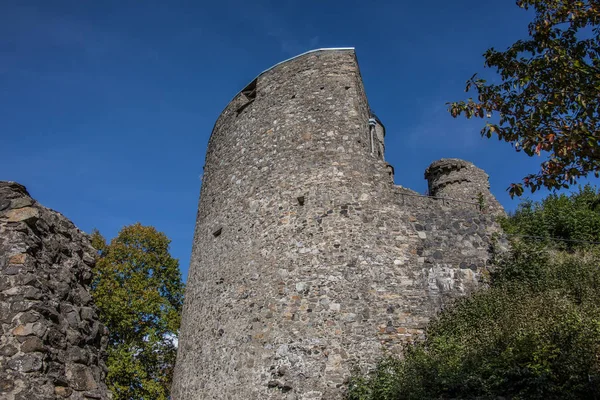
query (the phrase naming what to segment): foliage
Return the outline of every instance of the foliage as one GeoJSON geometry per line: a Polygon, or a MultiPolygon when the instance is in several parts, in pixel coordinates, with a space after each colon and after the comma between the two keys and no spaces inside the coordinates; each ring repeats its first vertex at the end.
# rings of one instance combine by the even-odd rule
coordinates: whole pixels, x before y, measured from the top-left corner
{"type": "Polygon", "coordinates": [[[586,242],[593,242],[600,243],[600,192],[590,185],[586,185],[570,195],[564,194],[551,194],[540,202],[534,202],[527,200],[520,203],[515,213],[502,221],[502,227],[507,234],[524,237],[529,243],[538,241],[546,246],[550,246],[557,249],[574,249],[589,246],[586,242]],[[549,238],[563,239],[563,241],[553,240],[549,238]]]}
{"type": "Polygon", "coordinates": [[[535,16],[529,27],[529,39],[517,41],[503,52],[490,48],[485,53],[485,66],[497,69],[502,83],[489,83],[473,75],[467,82],[466,91],[476,88],[478,99],[449,103],[449,110],[454,117],[463,114],[468,118],[476,117],[489,119],[481,131],[482,136],[491,137],[496,134],[499,139],[513,144],[517,151],[524,151],[529,157],[543,152],[548,156],[541,164],[539,172],[523,177],[523,183],[511,184],[509,191],[511,195],[522,195],[524,186],[533,192],[543,186],[552,189],[567,187],[575,183],[577,178],[594,173],[597,177],[600,170],[600,96],[600,0],[517,0],[515,4],[525,9],[533,8],[535,16]],[[490,120],[495,112],[499,115],[497,120],[490,120]]]}
{"type": "MultiPolygon", "coordinates": [[[[350,385],[349,400],[385,400],[443,398],[470,398],[493,399],[500,397],[516,399],[596,399],[600,397],[600,247],[578,242],[556,246],[555,242],[519,237],[512,241],[512,251],[497,260],[498,267],[491,273],[489,288],[462,299],[443,311],[428,327],[425,341],[406,347],[403,360],[390,357],[381,361],[373,373],[367,376],[356,376],[350,385]]],[[[551,196],[538,203],[524,202],[516,213],[503,222],[504,228],[514,233],[548,237],[597,239],[600,234],[597,204],[600,194],[596,189],[587,186],[570,195],[551,196]]]]}
{"type": "Polygon", "coordinates": [[[446,398],[495,398],[499,396],[516,399],[593,399],[600,395],[600,273],[598,266],[600,255],[596,254],[583,259],[578,255],[567,255],[561,260],[554,260],[544,276],[529,277],[530,282],[523,284],[504,278],[503,283],[458,302],[429,326],[425,342],[407,347],[403,360],[388,358],[381,363],[371,376],[358,378],[352,383],[349,400],[384,400],[446,398]]]}
{"type": "Polygon", "coordinates": [[[173,341],[178,333],[184,291],[177,260],[169,255],[169,239],[154,228],[138,224],[124,227],[108,245],[97,230],[92,234],[92,244],[99,251],[92,287],[92,294],[100,313],[100,318],[109,329],[108,368],[107,384],[113,393],[115,400],[168,399],[176,353],[176,347],[173,341]]]}

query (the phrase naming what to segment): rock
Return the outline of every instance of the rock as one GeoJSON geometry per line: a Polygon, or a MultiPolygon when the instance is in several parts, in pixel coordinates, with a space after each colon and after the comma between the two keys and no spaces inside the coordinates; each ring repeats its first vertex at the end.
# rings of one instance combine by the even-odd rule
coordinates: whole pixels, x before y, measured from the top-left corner
{"type": "Polygon", "coordinates": [[[12,334],[16,336],[23,336],[32,335],[34,332],[34,324],[32,323],[28,323],[23,325],[19,325],[13,329],[12,334]]]}
{"type": "Polygon", "coordinates": [[[20,197],[22,198],[17,198],[12,200],[10,206],[14,209],[18,209],[30,206],[33,204],[33,200],[31,198],[27,197],[20,197]]]}
{"type": "Polygon", "coordinates": [[[33,336],[28,338],[21,344],[21,351],[25,353],[35,352],[39,352],[44,351],[44,346],[42,340],[37,337],[33,336]]]}
{"type": "Polygon", "coordinates": [[[37,208],[29,207],[24,207],[26,208],[12,209],[6,212],[6,216],[9,222],[25,222],[30,224],[35,222],[39,217],[39,212],[37,208]]]}
{"type": "Polygon", "coordinates": [[[56,386],[55,388],[55,392],[56,396],[62,397],[65,398],[70,397],[74,390],[68,387],[60,386],[56,386]]]}
{"type": "Polygon", "coordinates": [[[19,254],[17,254],[10,257],[9,260],[9,264],[12,265],[24,265],[26,261],[27,257],[27,254],[23,253],[19,254]]]}
{"type": "Polygon", "coordinates": [[[27,354],[19,356],[19,355],[13,357],[9,360],[7,364],[9,368],[19,372],[23,372],[24,373],[28,372],[37,371],[42,368],[42,356],[39,354],[33,353],[35,354],[27,354]]]}
{"type": "Polygon", "coordinates": [[[76,390],[82,391],[87,390],[92,390],[97,388],[97,384],[89,368],[86,366],[79,364],[67,364],[66,369],[66,376],[70,386],[76,390]]]}
{"type": "Polygon", "coordinates": [[[5,346],[0,347],[0,356],[6,357],[10,357],[17,353],[18,351],[18,349],[14,346],[10,344],[3,345],[5,346]]]}

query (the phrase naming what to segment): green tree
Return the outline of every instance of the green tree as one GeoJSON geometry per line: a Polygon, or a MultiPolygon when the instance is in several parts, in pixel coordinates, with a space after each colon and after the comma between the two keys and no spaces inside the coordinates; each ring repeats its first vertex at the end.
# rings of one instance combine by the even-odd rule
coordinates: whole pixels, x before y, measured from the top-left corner
{"type": "Polygon", "coordinates": [[[520,202],[515,213],[501,221],[503,229],[507,234],[519,236],[533,246],[540,244],[557,249],[566,250],[578,249],[584,247],[594,246],[600,242],[600,192],[591,185],[586,185],[570,195],[564,194],[551,194],[541,201],[537,202],[527,200],[520,202]]]}
{"type": "Polygon", "coordinates": [[[108,362],[107,382],[116,400],[168,400],[176,353],[176,340],[179,330],[184,288],[176,259],[169,255],[169,238],[152,227],[143,226],[138,223],[123,228],[109,245],[97,230],[92,235],[92,244],[99,252],[92,285],[92,294],[103,322],[109,328],[108,362]]]}
{"type": "Polygon", "coordinates": [[[514,145],[515,149],[530,156],[542,154],[546,156],[537,173],[529,174],[523,178],[522,183],[512,183],[509,188],[510,196],[523,194],[524,187],[534,191],[543,186],[550,189],[565,187],[575,183],[578,178],[594,173],[597,177],[600,170],[600,61],[600,0],[519,0],[515,3],[525,9],[533,9],[535,16],[529,27],[529,39],[517,41],[504,52],[490,48],[485,53],[485,66],[496,69],[502,79],[499,84],[489,83],[473,75],[467,82],[466,91],[475,88],[478,99],[449,103],[449,110],[454,117],[464,114],[467,118],[476,117],[489,119],[481,131],[482,136],[490,137],[495,136],[514,145]]]}
{"type": "Polygon", "coordinates": [[[427,338],[422,342],[406,347],[403,359],[385,358],[369,376],[356,376],[350,385],[349,400],[450,399],[496,399],[500,397],[518,399],[600,399],[600,247],[583,242],[550,241],[549,237],[596,239],[600,236],[598,202],[600,195],[597,189],[587,186],[570,195],[553,195],[538,203],[527,202],[503,222],[504,229],[519,235],[512,240],[512,251],[497,260],[497,267],[490,275],[490,287],[460,300],[443,311],[427,328],[427,338]]]}

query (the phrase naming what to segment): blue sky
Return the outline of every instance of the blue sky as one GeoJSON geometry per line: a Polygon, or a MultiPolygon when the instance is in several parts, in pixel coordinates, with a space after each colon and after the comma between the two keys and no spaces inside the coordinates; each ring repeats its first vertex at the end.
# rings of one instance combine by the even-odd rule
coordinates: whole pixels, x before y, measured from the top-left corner
{"type": "Polygon", "coordinates": [[[426,189],[423,171],[432,161],[444,157],[459,157],[473,162],[491,175],[492,191],[509,211],[517,206],[504,191],[509,184],[535,169],[540,160],[515,153],[509,144],[480,138],[481,121],[454,120],[446,111],[446,101],[465,99],[464,83],[476,71],[493,77],[493,72],[483,70],[483,52],[490,47],[503,49],[526,34],[530,15],[509,1],[432,0],[419,2],[294,0],[258,1],[223,0],[219,1],[22,1],[3,0],[0,4],[0,138],[4,152],[0,158],[0,179],[24,183],[34,198],[69,217],[85,232],[97,228],[109,239],[122,227],[135,222],[154,226],[172,239],[171,253],[180,260],[183,276],[187,275],[204,155],[213,123],[229,100],[261,71],[282,60],[313,48],[355,46],[370,105],[386,126],[386,159],[395,167],[397,183],[423,193],[426,189]]]}

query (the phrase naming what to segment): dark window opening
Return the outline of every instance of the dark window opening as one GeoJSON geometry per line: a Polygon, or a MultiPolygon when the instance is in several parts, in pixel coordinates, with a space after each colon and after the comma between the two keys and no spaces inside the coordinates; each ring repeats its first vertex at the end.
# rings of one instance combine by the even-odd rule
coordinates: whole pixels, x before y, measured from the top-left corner
{"type": "Polygon", "coordinates": [[[245,98],[247,101],[239,107],[238,106],[237,112],[237,116],[256,99],[257,93],[257,81],[256,79],[253,81],[241,91],[241,93],[245,98]]]}
{"type": "Polygon", "coordinates": [[[220,236],[222,232],[222,228],[221,228],[217,229],[217,230],[213,232],[213,236],[216,237],[220,236]]]}
{"type": "Polygon", "coordinates": [[[298,198],[297,196],[298,204],[301,206],[303,206],[305,202],[305,197],[303,196],[299,196],[298,198]]]}
{"type": "Polygon", "coordinates": [[[257,79],[256,79],[250,83],[247,87],[242,90],[242,94],[249,100],[253,100],[256,98],[257,90],[257,79]]]}

